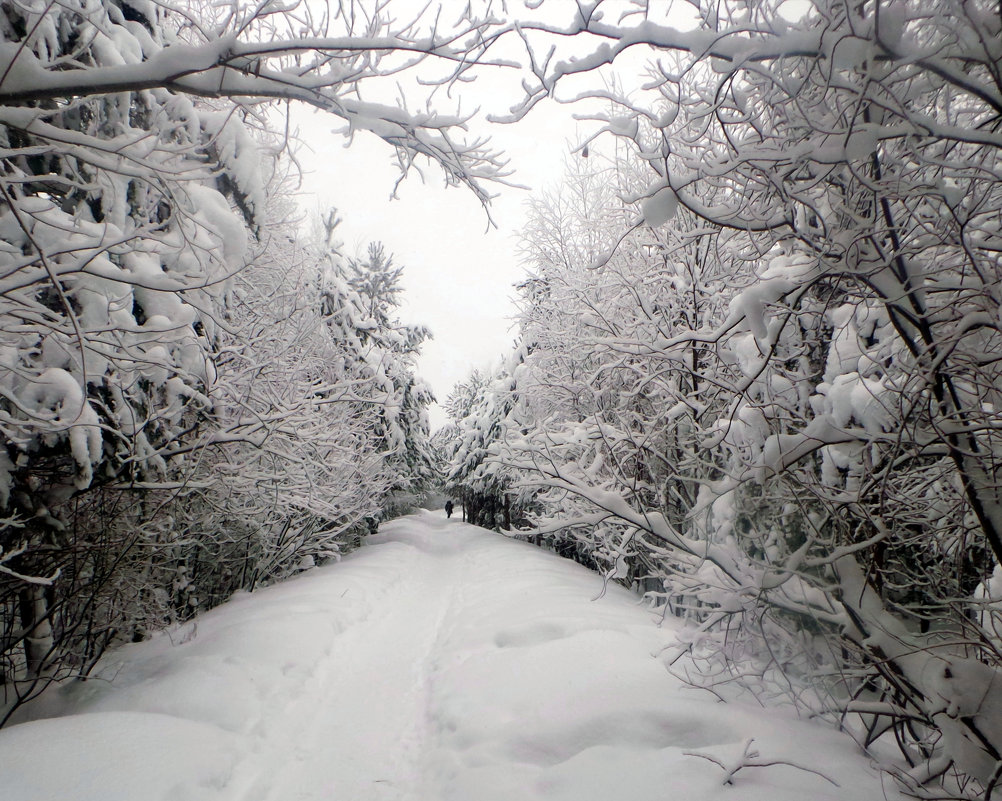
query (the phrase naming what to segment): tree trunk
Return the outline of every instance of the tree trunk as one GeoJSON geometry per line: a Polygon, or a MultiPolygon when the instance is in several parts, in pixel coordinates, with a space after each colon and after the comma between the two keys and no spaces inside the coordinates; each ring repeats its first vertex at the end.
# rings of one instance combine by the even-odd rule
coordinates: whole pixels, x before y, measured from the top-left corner
{"type": "Polygon", "coordinates": [[[23,638],[27,674],[27,678],[37,678],[42,674],[53,653],[54,645],[53,631],[48,614],[49,609],[44,587],[39,585],[31,585],[21,592],[19,598],[22,625],[26,633],[23,638]]]}

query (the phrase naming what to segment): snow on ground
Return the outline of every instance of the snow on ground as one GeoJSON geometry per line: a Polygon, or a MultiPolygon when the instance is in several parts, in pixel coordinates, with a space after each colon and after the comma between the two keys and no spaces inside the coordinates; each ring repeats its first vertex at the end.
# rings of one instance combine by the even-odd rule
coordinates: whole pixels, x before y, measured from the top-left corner
{"type": "Polygon", "coordinates": [[[603,593],[598,576],[552,555],[430,512],[384,524],[381,534],[341,562],[234,600],[179,629],[148,642],[125,647],[106,658],[94,680],[61,690],[48,701],[47,713],[63,716],[26,722],[0,731],[0,797],[6,801],[321,801],[483,801],[685,799],[740,801],[879,801],[896,797],[846,736],[775,711],[718,702],[711,694],[686,688],[668,673],[657,654],[674,639],[631,594],[615,586],[603,593]],[[789,766],[742,769],[727,786],[723,770],[694,751],[733,764],[750,738],[763,761],[785,760],[818,770],[833,781],[789,766]]]}

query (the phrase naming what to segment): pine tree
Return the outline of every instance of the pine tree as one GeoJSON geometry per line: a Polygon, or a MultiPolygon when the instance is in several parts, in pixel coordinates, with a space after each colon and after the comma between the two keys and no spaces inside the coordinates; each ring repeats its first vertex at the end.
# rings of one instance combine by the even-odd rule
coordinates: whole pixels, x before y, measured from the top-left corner
{"type": "Polygon", "coordinates": [[[385,502],[388,515],[397,507],[405,508],[408,502],[405,498],[429,489],[434,477],[434,456],[429,443],[430,436],[427,408],[435,400],[431,390],[415,373],[415,361],[423,343],[432,335],[425,326],[400,323],[397,315],[402,292],[401,281],[404,267],[396,265],[381,243],[370,243],[366,260],[351,259],[346,264],[347,283],[359,296],[365,317],[357,321],[358,338],[364,349],[364,357],[377,387],[382,390],[380,425],[377,432],[381,448],[390,454],[389,461],[398,477],[385,502]]]}

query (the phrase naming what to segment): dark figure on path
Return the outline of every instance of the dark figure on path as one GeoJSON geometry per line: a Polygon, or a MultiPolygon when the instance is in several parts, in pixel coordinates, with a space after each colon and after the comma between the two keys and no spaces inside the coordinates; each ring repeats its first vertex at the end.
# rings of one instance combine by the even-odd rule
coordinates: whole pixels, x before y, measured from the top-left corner
{"type": "Polygon", "coordinates": [[[445,506],[445,510],[448,518],[452,518],[451,517],[454,507],[452,500],[451,499],[446,501],[445,506]]]}

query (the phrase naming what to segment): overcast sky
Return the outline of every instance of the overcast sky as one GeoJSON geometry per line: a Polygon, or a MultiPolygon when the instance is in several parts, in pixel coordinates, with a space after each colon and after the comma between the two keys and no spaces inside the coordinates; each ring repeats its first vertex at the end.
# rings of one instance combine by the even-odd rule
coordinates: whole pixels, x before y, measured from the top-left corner
{"type": "MultiPolygon", "coordinates": [[[[495,186],[500,195],[492,204],[491,214],[498,227],[489,229],[487,214],[469,190],[443,187],[443,177],[436,167],[427,167],[424,182],[414,173],[399,187],[397,199],[390,200],[398,175],[391,150],[371,135],[358,135],[348,148],[340,131],[344,126],[327,115],[302,108],[294,110],[294,121],[309,149],[301,153],[305,176],[303,206],[309,208],[337,206],[344,222],[339,230],[347,255],[364,255],[369,241],[382,241],[404,269],[406,300],[401,316],[404,321],[426,324],[436,337],[426,344],[418,368],[441,402],[474,367],[487,368],[511,350],[514,286],[524,274],[517,253],[528,191],[495,186]]],[[[489,126],[487,114],[504,114],[520,95],[521,74],[516,70],[496,69],[481,72],[474,83],[462,85],[462,109],[481,108],[473,130],[490,135],[496,147],[506,152],[516,173],[509,179],[538,191],[557,184],[574,149],[598,124],[573,118],[586,110],[543,100],[521,123],[489,126]]],[[[647,56],[631,51],[631,57],[617,59],[617,81],[636,84],[647,56]]],[[[569,97],[587,86],[603,86],[603,77],[596,72],[561,84],[557,92],[569,97]]],[[[658,22],[686,26],[673,9],[686,7],[675,0],[651,5],[658,22]]],[[[577,8],[571,0],[550,0],[529,14],[561,17],[577,8]]],[[[513,37],[491,55],[521,60],[522,48],[513,37]]],[[[559,57],[595,44],[577,39],[560,42],[559,57]]],[[[421,87],[405,89],[409,105],[420,107],[421,87]]],[[[393,8],[427,6],[427,0],[393,0],[393,8]]],[[[447,421],[440,407],[431,409],[432,430],[447,421]]],[[[465,0],[444,0],[440,6],[448,12],[465,5],[465,0]]],[[[452,112],[446,97],[434,106],[444,112],[452,112]]],[[[396,78],[389,88],[394,95],[399,89],[396,78]]],[[[373,98],[369,98],[392,103],[393,97],[373,98]]],[[[521,4],[509,2],[509,10],[521,4]]]]}
{"type": "MultiPolygon", "coordinates": [[[[418,370],[442,402],[456,382],[465,379],[473,367],[489,367],[512,348],[513,286],[524,273],[519,264],[517,248],[528,191],[497,186],[500,196],[491,205],[491,214],[498,227],[489,227],[487,213],[469,189],[443,187],[443,176],[435,166],[426,168],[424,183],[416,172],[399,187],[396,200],[390,198],[398,175],[391,150],[371,135],[357,135],[349,148],[343,135],[331,131],[341,128],[328,116],[300,108],[294,113],[303,139],[310,149],[301,153],[303,167],[311,172],[305,177],[303,205],[308,208],[337,206],[343,221],[339,231],[346,255],[364,255],[369,241],[382,241],[404,269],[405,303],[401,316],[404,321],[428,325],[436,338],[425,345],[418,370]]],[[[548,104],[517,125],[491,126],[493,142],[507,153],[516,171],[511,180],[537,188],[555,184],[563,173],[565,161],[587,125],[574,121],[568,108],[548,104]]],[[[431,409],[432,430],[447,421],[440,408],[431,409]]]]}

